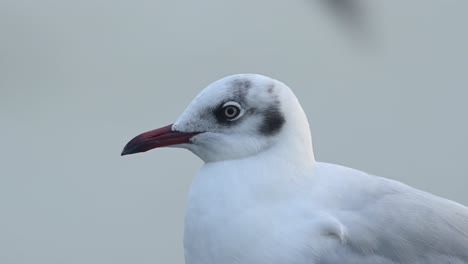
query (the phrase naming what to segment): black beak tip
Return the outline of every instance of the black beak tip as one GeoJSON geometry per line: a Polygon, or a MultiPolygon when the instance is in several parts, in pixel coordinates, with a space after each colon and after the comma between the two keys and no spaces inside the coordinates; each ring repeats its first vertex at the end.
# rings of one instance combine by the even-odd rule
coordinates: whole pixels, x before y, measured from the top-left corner
{"type": "Polygon", "coordinates": [[[124,148],[121,153],[121,156],[124,156],[130,154],[130,152],[129,154],[126,148],[124,148]]]}
{"type": "Polygon", "coordinates": [[[122,156],[128,155],[136,153],[134,150],[136,149],[134,148],[129,146],[129,144],[127,144],[123,149],[121,153],[121,157],[122,156]]]}

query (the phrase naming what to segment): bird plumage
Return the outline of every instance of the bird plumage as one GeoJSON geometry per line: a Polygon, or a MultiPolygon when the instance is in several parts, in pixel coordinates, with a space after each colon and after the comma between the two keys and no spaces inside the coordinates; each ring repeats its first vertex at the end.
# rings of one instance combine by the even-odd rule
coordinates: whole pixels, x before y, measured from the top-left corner
{"type": "Polygon", "coordinates": [[[273,157],[265,157],[264,161],[256,163],[240,160],[205,165],[194,180],[187,210],[185,244],[188,264],[209,263],[315,263],[377,264],[416,263],[468,263],[468,210],[464,206],[413,188],[401,183],[337,165],[317,162],[312,168],[276,166],[281,163],[273,157]]]}
{"type": "Polygon", "coordinates": [[[174,125],[148,132],[137,137],[126,146],[122,154],[130,154],[161,146],[173,145],[189,149],[205,162],[193,180],[187,203],[184,240],[186,263],[191,264],[371,264],[415,264],[468,263],[468,209],[462,205],[411,187],[399,182],[375,176],[356,170],[338,165],[316,162],[312,150],[312,141],[306,116],[296,97],[285,84],[267,77],[253,74],[243,74],[226,77],[208,86],[188,107],[174,125]]]}

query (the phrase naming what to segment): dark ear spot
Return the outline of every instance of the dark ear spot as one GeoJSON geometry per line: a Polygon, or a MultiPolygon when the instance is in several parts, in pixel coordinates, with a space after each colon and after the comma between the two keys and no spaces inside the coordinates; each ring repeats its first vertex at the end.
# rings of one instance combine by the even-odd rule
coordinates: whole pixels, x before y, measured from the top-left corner
{"type": "Polygon", "coordinates": [[[285,122],[285,119],[278,106],[273,106],[265,111],[263,114],[263,120],[261,125],[259,128],[259,132],[264,135],[271,136],[275,135],[275,134],[279,133],[285,122]]]}

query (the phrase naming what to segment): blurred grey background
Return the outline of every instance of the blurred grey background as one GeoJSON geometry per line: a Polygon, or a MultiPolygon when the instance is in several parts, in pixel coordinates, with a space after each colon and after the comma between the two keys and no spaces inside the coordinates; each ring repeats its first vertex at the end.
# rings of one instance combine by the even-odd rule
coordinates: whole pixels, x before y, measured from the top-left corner
{"type": "Polygon", "coordinates": [[[64,1],[0,0],[0,264],[48,263],[183,263],[182,231],[185,200],[192,176],[201,164],[195,156],[185,150],[167,149],[121,158],[120,152],[125,143],[138,133],[173,122],[195,95],[209,83],[229,74],[248,72],[261,73],[284,81],[295,91],[310,119],[317,160],[341,164],[397,180],[468,205],[467,119],[468,70],[468,2],[463,0],[363,1],[366,17],[356,25],[322,2],[310,0],[286,1],[248,0],[226,1],[121,1],[99,0],[64,1]]]}

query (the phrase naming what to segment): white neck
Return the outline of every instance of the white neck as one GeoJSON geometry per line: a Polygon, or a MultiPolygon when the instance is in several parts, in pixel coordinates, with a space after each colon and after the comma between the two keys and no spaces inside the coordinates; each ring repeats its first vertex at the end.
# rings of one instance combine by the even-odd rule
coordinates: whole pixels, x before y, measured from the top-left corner
{"type": "MultiPolygon", "coordinates": [[[[313,165],[315,163],[315,159],[313,151],[313,147],[309,124],[306,115],[295,96],[288,96],[289,100],[283,105],[283,111],[286,115],[286,119],[287,121],[285,129],[278,140],[276,145],[272,148],[271,152],[281,152],[283,157],[286,159],[293,159],[297,162],[313,165]]],[[[288,90],[287,92],[292,92],[288,90]]]]}

